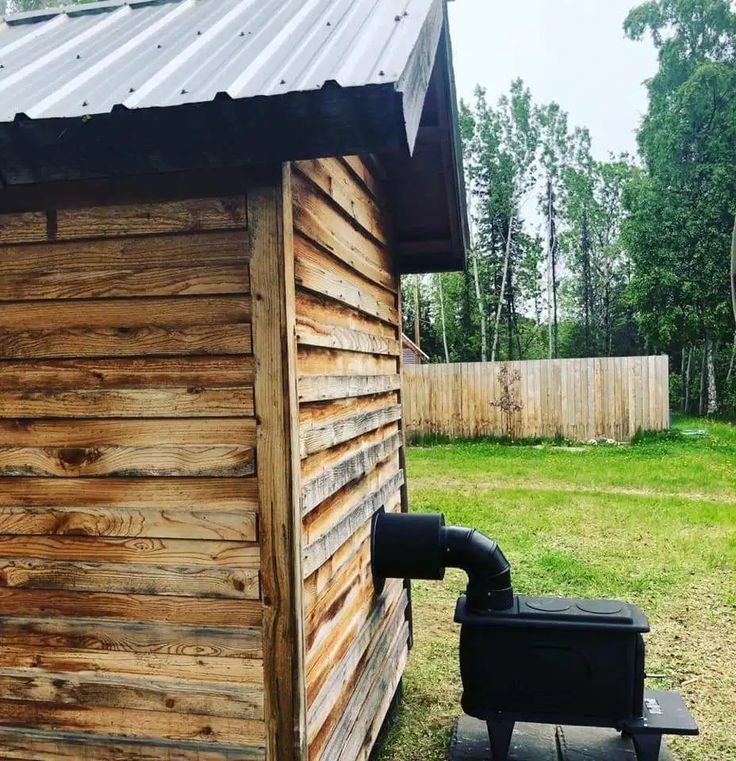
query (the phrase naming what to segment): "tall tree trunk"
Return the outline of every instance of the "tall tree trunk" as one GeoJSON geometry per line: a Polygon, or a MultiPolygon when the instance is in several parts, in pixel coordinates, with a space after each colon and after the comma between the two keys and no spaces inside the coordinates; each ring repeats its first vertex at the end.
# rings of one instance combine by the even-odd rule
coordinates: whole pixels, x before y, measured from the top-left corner
{"type": "Polygon", "coordinates": [[[732,237],[731,256],[731,285],[732,305],[735,324],[736,322],[736,217],[735,217],[732,237]]]}
{"type": "Polygon", "coordinates": [[[718,402],[716,381],[715,368],[715,359],[714,355],[716,350],[713,340],[709,337],[706,342],[707,364],[707,379],[708,395],[707,412],[708,416],[714,416],[718,411],[718,402]]]}
{"type": "Polygon", "coordinates": [[[481,359],[483,363],[487,362],[488,339],[487,338],[487,318],[485,310],[485,301],[481,289],[480,284],[478,264],[478,255],[476,251],[472,253],[473,272],[478,309],[480,322],[481,338],[481,359]]]}
{"type": "Polygon", "coordinates": [[[706,380],[707,358],[707,341],[704,345],[703,350],[701,367],[700,386],[700,391],[698,411],[699,416],[704,416],[705,410],[706,380]]]}
{"type": "Polygon", "coordinates": [[[556,285],[554,249],[554,221],[553,210],[554,212],[552,181],[548,176],[547,183],[547,281],[548,303],[548,354],[550,359],[555,358],[555,342],[554,338],[555,324],[555,309],[554,302],[556,285]]]}
{"type": "MultiPolygon", "coordinates": [[[[736,216],[734,216],[733,225],[733,234],[731,237],[731,305],[733,309],[733,320],[736,325],[736,216]]],[[[730,386],[733,375],[733,369],[736,362],[736,329],[734,329],[733,338],[733,348],[731,351],[731,361],[728,367],[728,374],[726,377],[726,385],[730,386]]]]}
{"type": "Polygon", "coordinates": [[[505,293],[506,281],[508,276],[513,232],[514,216],[512,215],[509,220],[509,224],[507,236],[503,269],[498,304],[495,321],[494,336],[491,354],[491,362],[495,362],[498,348],[500,324],[505,293]]]}
{"type": "Polygon", "coordinates": [[[415,299],[414,310],[415,314],[414,321],[414,344],[421,350],[421,339],[420,316],[420,277],[417,273],[415,276],[415,299]]]}
{"type": "Polygon", "coordinates": [[[441,275],[438,272],[437,277],[440,305],[440,311],[442,335],[445,360],[445,362],[449,364],[449,355],[447,339],[446,324],[445,309],[443,287],[441,275]]]}
{"type": "Polygon", "coordinates": [[[691,370],[693,353],[693,347],[691,343],[688,349],[687,361],[686,365],[685,374],[684,403],[684,411],[687,415],[689,411],[690,395],[691,370]]]}
{"type": "Polygon", "coordinates": [[[507,277],[506,317],[507,327],[507,358],[509,361],[513,360],[513,353],[514,333],[513,324],[514,306],[513,269],[509,261],[509,269],[507,277]]]}
{"type": "MultiPolygon", "coordinates": [[[[731,290],[733,314],[735,323],[736,323],[736,217],[735,215],[734,226],[732,237],[731,254],[731,290]]],[[[734,362],[736,358],[736,329],[734,335],[734,344],[729,369],[727,382],[730,384],[731,379],[733,375],[734,366],[734,362]]]]}
{"type": "Polygon", "coordinates": [[[6,14],[7,16],[7,0],[0,0],[0,18],[5,16],[6,14]]]}
{"type": "Polygon", "coordinates": [[[581,233],[581,244],[583,289],[585,350],[588,357],[593,356],[591,322],[592,318],[591,247],[588,211],[586,206],[583,210],[581,233]]]}

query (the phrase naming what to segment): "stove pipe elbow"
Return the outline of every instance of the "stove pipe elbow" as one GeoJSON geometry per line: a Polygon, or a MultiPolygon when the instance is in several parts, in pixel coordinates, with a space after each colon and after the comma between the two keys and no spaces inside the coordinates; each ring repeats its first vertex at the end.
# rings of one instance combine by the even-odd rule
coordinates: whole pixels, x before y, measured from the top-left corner
{"type": "Polygon", "coordinates": [[[468,574],[467,608],[480,612],[491,610],[505,610],[513,607],[514,599],[510,565],[497,543],[477,530],[446,526],[444,516],[440,514],[413,514],[379,513],[374,518],[372,534],[372,570],[377,589],[382,589],[384,580],[390,578],[442,580],[448,567],[459,568],[468,574]]]}

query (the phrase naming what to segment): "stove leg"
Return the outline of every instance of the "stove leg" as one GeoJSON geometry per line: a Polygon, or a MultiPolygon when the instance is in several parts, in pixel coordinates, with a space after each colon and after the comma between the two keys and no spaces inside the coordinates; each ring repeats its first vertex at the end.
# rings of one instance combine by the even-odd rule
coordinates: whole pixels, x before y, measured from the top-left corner
{"type": "Polygon", "coordinates": [[[641,734],[633,734],[633,741],[638,761],[658,761],[660,754],[662,739],[662,735],[652,734],[643,735],[641,734]]]}
{"type": "Polygon", "coordinates": [[[498,720],[488,720],[487,724],[490,742],[492,761],[507,761],[513,732],[515,724],[514,721],[500,719],[498,720]]]}

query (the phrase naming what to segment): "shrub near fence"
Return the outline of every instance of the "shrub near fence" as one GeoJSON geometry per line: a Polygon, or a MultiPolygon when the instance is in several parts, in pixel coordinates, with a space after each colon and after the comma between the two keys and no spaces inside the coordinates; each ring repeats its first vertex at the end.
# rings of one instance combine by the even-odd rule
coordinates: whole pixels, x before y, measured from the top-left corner
{"type": "Polygon", "coordinates": [[[603,437],[620,441],[630,440],[638,430],[666,430],[669,426],[669,362],[667,356],[651,356],[489,363],[467,363],[404,367],[403,380],[404,421],[409,439],[438,435],[460,438],[500,437],[525,438],[563,438],[582,441],[603,437]]]}

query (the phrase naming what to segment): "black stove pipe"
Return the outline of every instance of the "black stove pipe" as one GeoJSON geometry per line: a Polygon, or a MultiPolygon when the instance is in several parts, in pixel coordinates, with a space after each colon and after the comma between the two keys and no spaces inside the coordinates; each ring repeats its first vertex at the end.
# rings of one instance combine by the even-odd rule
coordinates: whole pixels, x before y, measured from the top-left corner
{"type": "Polygon", "coordinates": [[[514,600],[510,565],[497,543],[477,530],[457,527],[446,527],[443,514],[378,513],[374,518],[372,536],[372,567],[377,589],[382,589],[384,580],[388,578],[442,580],[448,567],[458,568],[467,572],[468,580],[466,603],[469,609],[480,612],[513,608],[514,600]]]}

